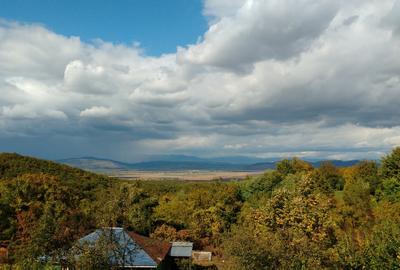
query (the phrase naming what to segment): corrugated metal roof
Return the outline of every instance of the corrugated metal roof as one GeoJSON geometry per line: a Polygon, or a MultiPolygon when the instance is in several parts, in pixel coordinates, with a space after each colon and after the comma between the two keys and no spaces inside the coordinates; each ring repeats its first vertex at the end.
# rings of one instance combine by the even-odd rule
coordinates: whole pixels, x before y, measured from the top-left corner
{"type": "Polygon", "coordinates": [[[105,239],[107,241],[111,241],[114,245],[113,250],[110,250],[109,258],[112,265],[128,267],[139,267],[156,268],[158,264],[152,258],[140,245],[133,240],[123,228],[115,227],[107,228],[99,229],[88,235],[78,240],[78,244],[85,244],[94,245],[100,241],[101,239],[105,239]]]}
{"type": "Polygon", "coordinates": [[[191,242],[172,242],[171,245],[177,247],[175,246],[186,247],[193,247],[193,243],[191,242]]]}
{"type": "Polygon", "coordinates": [[[191,257],[192,253],[193,245],[193,243],[189,242],[171,242],[171,248],[169,254],[172,257],[191,257]]]}

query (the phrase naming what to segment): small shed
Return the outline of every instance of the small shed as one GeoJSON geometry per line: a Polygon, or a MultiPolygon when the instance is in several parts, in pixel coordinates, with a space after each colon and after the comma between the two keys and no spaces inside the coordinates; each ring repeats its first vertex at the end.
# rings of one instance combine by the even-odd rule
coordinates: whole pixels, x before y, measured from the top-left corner
{"type": "Polygon", "coordinates": [[[185,257],[189,258],[192,256],[193,244],[192,242],[171,242],[171,248],[169,254],[169,256],[174,257],[178,257],[185,258],[185,257]]]}
{"type": "Polygon", "coordinates": [[[203,251],[193,251],[192,253],[192,257],[195,261],[200,262],[210,262],[212,257],[212,253],[211,252],[203,251]]]}

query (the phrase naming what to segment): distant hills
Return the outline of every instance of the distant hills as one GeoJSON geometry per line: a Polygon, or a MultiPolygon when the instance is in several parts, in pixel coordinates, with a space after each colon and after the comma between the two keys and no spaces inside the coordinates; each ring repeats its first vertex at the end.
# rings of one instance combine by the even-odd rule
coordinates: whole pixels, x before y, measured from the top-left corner
{"type": "Polygon", "coordinates": [[[272,158],[266,159],[268,158],[261,158],[245,156],[228,156],[208,158],[202,158],[194,156],[184,155],[154,155],[147,158],[142,161],[162,161],[185,162],[209,162],[213,163],[217,162],[219,163],[242,164],[251,164],[258,163],[275,161],[276,159],[272,158]]]}
{"type": "Polygon", "coordinates": [[[68,165],[74,167],[88,170],[93,171],[97,171],[120,170],[124,170],[131,169],[131,164],[113,160],[109,159],[105,159],[93,157],[82,157],[78,158],[72,158],[57,160],[55,161],[57,162],[68,165]]]}
{"type": "MultiPolygon", "coordinates": [[[[92,171],[101,172],[124,170],[160,171],[200,170],[223,171],[260,171],[275,168],[277,161],[273,161],[256,158],[235,156],[236,157],[204,158],[190,156],[176,155],[171,155],[167,156],[155,156],[156,160],[151,160],[135,163],[128,163],[107,159],[91,157],[87,157],[73,158],[58,160],[58,162],[75,167],[92,171]]],[[[330,160],[338,167],[344,167],[353,165],[360,161],[357,160],[344,161],[340,160],[330,160]]],[[[311,161],[310,163],[315,167],[319,167],[322,161],[311,161]]]]}

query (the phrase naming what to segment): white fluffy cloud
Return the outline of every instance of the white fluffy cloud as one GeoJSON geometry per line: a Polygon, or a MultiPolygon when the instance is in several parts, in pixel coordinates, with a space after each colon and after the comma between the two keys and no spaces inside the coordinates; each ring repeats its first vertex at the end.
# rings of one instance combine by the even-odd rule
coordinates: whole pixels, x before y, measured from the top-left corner
{"type": "Polygon", "coordinates": [[[102,117],[100,118],[106,117],[112,115],[112,108],[94,106],[94,107],[89,108],[82,111],[81,110],[80,116],[83,117],[102,117]]]}
{"type": "Polygon", "coordinates": [[[20,151],[16,145],[24,146],[25,152],[50,157],[93,154],[129,160],[142,154],[169,153],[183,153],[205,155],[224,155],[239,154],[275,157],[294,155],[307,157],[352,158],[378,157],[392,147],[400,144],[400,90],[399,1],[357,0],[348,1],[274,0],[205,0],[204,13],[209,19],[209,29],[197,44],[182,44],[177,53],[155,57],[144,55],[138,46],[118,45],[101,41],[86,43],[75,37],[66,37],[53,32],[40,25],[30,25],[4,21],[0,22],[0,149],[20,151]],[[51,144],[51,151],[38,147],[51,144]]]}
{"type": "MultiPolygon", "coordinates": [[[[326,0],[319,1],[305,0],[277,0],[261,1],[251,0],[240,6],[233,4],[238,10],[229,16],[225,16],[210,26],[201,43],[191,46],[179,54],[181,61],[204,65],[210,65],[232,69],[239,69],[263,60],[285,60],[297,56],[309,48],[312,44],[330,24],[337,11],[338,2],[326,0]]],[[[210,0],[209,10],[215,6],[218,10],[222,8],[210,0]]]]}

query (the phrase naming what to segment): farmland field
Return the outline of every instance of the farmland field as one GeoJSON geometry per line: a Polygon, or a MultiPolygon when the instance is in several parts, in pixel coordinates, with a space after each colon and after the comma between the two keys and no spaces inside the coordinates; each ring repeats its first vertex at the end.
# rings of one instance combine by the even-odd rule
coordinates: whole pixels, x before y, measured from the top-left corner
{"type": "Polygon", "coordinates": [[[171,180],[194,181],[200,181],[223,180],[227,181],[243,179],[249,176],[259,175],[263,173],[262,171],[250,172],[224,171],[218,171],[196,170],[174,171],[147,171],[127,170],[125,171],[114,171],[109,175],[117,178],[131,180],[171,180]]]}

